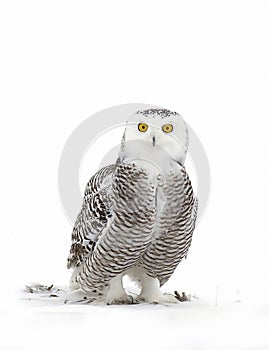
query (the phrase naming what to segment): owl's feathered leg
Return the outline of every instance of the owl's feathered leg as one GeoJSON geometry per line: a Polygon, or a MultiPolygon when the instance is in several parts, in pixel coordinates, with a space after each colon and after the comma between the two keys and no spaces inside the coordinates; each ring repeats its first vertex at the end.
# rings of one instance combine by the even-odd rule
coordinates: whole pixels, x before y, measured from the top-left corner
{"type": "Polygon", "coordinates": [[[113,304],[131,304],[133,303],[133,299],[131,296],[127,295],[123,287],[122,279],[123,275],[124,274],[119,274],[110,280],[108,289],[105,296],[105,300],[108,305],[113,304]]]}
{"type": "Polygon", "coordinates": [[[169,294],[163,294],[160,289],[160,284],[158,278],[154,278],[147,275],[148,274],[143,274],[140,278],[140,282],[142,286],[141,292],[137,299],[139,300],[137,301],[144,301],[150,303],[178,303],[178,300],[173,295],[169,294]]]}

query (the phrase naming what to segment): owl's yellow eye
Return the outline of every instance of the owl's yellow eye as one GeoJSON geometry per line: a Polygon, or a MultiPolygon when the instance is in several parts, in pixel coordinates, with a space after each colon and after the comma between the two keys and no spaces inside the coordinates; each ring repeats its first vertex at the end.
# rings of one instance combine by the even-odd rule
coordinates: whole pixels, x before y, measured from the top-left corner
{"type": "Polygon", "coordinates": [[[164,125],[163,125],[162,129],[165,133],[169,133],[172,132],[173,128],[173,125],[171,124],[166,124],[164,125]]]}
{"type": "Polygon", "coordinates": [[[148,125],[145,123],[139,123],[138,126],[139,131],[142,132],[146,132],[148,129],[148,125]]]}

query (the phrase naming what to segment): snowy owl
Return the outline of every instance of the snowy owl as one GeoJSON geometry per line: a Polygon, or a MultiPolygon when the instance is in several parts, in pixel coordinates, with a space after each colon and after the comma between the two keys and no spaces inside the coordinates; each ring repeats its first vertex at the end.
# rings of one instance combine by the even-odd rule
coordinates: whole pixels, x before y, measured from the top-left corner
{"type": "Polygon", "coordinates": [[[197,215],[197,201],[184,166],[189,140],[187,125],[178,113],[163,109],[150,109],[138,111],[128,118],[122,140],[117,162],[99,170],[89,181],[86,187],[82,208],[75,223],[72,234],[72,242],[67,267],[73,269],[70,284],[72,290],[79,289],[91,296],[104,301],[108,304],[117,303],[130,303],[131,299],[124,289],[122,280],[125,275],[137,282],[141,290],[136,300],[152,303],[178,302],[174,295],[161,293],[160,287],[167,282],[182,259],[186,257],[191,242],[197,215]]]}

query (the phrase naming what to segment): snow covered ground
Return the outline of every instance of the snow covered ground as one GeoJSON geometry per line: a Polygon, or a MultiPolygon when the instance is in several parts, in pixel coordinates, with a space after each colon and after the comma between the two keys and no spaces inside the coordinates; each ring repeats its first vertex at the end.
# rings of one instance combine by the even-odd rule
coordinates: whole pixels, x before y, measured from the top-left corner
{"type": "Polygon", "coordinates": [[[12,350],[53,349],[77,349],[81,348],[92,349],[161,349],[176,350],[180,349],[201,350],[237,349],[247,350],[254,349],[265,350],[269,349],[269,303],[250,302],[246,303],[237,301],[221,302],[214,300],[198,299],[176,305],[154,305],[142,304],[109,306],[84,304],[64,304],[63,300],[56,297],[35,297],[38,299],[27,300],[33,295],[21,293],[18,295],[23,299],[6,306],[1,312],[2,323],[0,344],[7,344],[0,349],[12,350]]]}
{"type": "MultiPolygon", "coordinates": [[[[75,302],[82,299],[79,292],[69,292],[67,287],[60,287],[52,286],[49,291],[30,293],[25,290],[19,290],[5,298],[6,302],[2,304],[0,316],[1,328],[0,349],[10,350],[59,349],[77,349],[85,347],[91,349],[159,349],[176,350],[180,349],[193,350],[220,350],[224,349],[243,350],[269,350],[269,302],[257,295],[246,295],[242,301],[239,290],[232,298],[228,293],[224,294],[219,286],[211,296],[209,289],[205,296],[195,294],[191,294],[191,301],[174,304],[146,304],[120,305],[88,304],[83,301],[75,302]]],[[[135,291],[132,285],[127,280],[126,287],[130,290],[135,291]]]]}

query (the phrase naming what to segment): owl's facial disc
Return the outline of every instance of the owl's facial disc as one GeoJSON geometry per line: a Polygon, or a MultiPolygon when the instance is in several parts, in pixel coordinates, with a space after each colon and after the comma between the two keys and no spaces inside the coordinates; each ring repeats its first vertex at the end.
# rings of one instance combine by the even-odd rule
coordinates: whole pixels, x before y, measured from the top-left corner
{"type": "Polygon", "coordinates": [[[154,156],[152,152],[159,153],[163,150],[169,158],[183,165],[185,159],[188,146],[188,133],[186,124],[180,115],[175,112],[171,112],[167,110],[158,109],[139,111],[130,117],[127,122],[122,146],[122,150],[125,149],[125,154],[123,156],[128,158],[129,154],[143,156],[149,159],[154,156]]]}

